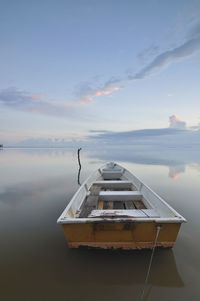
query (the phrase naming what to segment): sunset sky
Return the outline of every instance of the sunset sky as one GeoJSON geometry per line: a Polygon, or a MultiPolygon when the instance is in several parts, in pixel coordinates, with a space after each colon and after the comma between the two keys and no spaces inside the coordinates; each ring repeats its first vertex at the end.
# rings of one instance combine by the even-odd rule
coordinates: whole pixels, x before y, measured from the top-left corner
{"type": "Polygon", "coordinates": [[[163,129],[199,130],[200,114],[200,1],[173,0],[165,1],[152,0],[146,1],[122,0],[81,0],[7,1],[2,0],[0,14],[0,35],[1,39],[0,56],[0,114],[1,118],[0,141],[11,144],[28,139],[79,139],[83,140],[90,136],[106,135],[105,131],[121,133],[140,130],[163,129]]]}

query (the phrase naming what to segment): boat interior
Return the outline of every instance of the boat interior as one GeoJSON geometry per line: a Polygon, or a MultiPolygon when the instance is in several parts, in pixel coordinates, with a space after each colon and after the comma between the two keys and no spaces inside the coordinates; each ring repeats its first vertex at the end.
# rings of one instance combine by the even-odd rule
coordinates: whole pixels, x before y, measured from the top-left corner
{"type": "Polygon", "coordinates": [[[152,209],[150,205],[141,193],[142,192],[137,191],[137,187],[131,181],[127,180],[124,174],[125,169],[118,167],[115,163],[111,163],[105,168],[99,170],[101,176],[98,180],[93,183],[88,191],[88,194],[77,213],[77,218],[82,218],[104,216],[117,216],[130,215],[130,210],[135,210],[131,212],[136,216],[141,216],[142,210],[150,209],[152,214],[152,209]]]}
{"type": "Polygon", "coordinates": [[[109,218],[115,219],[120,218],[153,219],[155,218],[176,219],[180,222],[181,219],[185,220],[163,200],[148,187],[126,169],[115,163],[109,162],[98,170],[85,181],[73,198],[61,216],[59,222],[64,222],[65,219],[74,219],[78,221],[82,219],[109,218]]]}

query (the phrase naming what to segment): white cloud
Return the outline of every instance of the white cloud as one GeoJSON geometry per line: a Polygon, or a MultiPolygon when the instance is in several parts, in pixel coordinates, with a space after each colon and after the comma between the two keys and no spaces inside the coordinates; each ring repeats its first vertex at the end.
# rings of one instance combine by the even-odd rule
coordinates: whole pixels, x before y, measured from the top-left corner
{"type": "Polygon", "coordinates": [[[170,128],[181,129],[185,129],[186,127],[186,122],[180,120],[178,116],[177,115],[173,115],[169,117],[169,121],[170,125],[169,126],[170,128]]]}
{"type": "Polygon", "coordinates": [[[72,109],[81,106],[77,102],[71,103],[73,102],[61,102],[54,100],[52,101],[46,98],[46,95],[42,93],[31,93],[24,90],[17,89],[16,87],[11,87],[4,89],[0,90],[0,104],[3,104],[5,106],[19,110],[39,114],[48,115],[60,117],[64,117],[72,115],[72,109]]]}
{"type": "Polygon", "coordinates": [[[134,80],[143,79],[154,74],[156,72],[161,70],[166,67],[171,63],[178,60],[187,58],[193,55],[198,51],[200,50],[200,33],[196,34],[197,36],[187,41],[178,47],[175,48],[164,52],[158,55],[152,62],[137,73],[133,76],[129,76],[129,80],[134,80]]]}

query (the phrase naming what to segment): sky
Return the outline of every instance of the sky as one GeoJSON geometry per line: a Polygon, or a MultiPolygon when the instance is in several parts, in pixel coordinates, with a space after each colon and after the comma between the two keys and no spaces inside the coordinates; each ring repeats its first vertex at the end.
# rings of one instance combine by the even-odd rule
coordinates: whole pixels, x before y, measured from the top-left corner
{"type": "Polygon", "coordinates": [[[119,136],[128,138],[143,137],[161,136],[165,139],[166,133],[181,136],[185,142],[189,134],[195,141],[200,135],[200,91],[199,87],[200,71],[200,1],[172,0],[167,1],[151,0],[146,1],[120,0],[67,0],[19,1],[1,0],[0,23],[0,143],[10,144],[30,142],[37,145],[38,141],[97,141],[119,139],[119,136]]]}

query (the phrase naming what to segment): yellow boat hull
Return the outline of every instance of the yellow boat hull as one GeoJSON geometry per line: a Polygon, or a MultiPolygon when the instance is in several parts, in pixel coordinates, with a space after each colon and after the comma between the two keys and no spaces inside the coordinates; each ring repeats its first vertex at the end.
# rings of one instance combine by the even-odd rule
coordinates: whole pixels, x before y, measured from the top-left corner
{"type": "Polygon", "coordinates": [[[62,224],[63,229],[68,243],[69,248],[77,248],[83,246],[98,248],[109,249],[141,249],[152,248],[154,244],[155,239],[157,230],[156,226],[161,226],[161,229],[158,238],[156,246],[161,247],[169,248],[173,247],[179,231],[181,223],[162,223],[158,224],[154,222],[133,222],[121,221],[119,222],[99,222],[77,223],[70,223],[62,224]]]}

